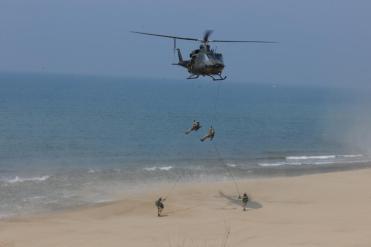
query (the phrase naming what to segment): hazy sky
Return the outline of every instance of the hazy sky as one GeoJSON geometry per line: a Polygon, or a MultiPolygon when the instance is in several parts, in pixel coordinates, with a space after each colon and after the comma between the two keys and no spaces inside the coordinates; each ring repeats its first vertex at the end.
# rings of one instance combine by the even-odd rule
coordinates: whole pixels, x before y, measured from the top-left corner
{"type": "MultiPolygon", "coordinates": [[[[353,84],[360,85],[371,84],[371,2],[367,0],[306,0],[256,0],[206,1],[144,0],[128,1],[108,0],[102,1],[89,0],[0,0],[0,71],[40,72],[115,75],[135,77],[174,78],[181,79],[187,76],[186,70],[173,66],[172,40],[136,35],[128,32],[132,30],[197,37],[201,37],[205,29],[215,30],[211,38],[220,39],[251,39],[280,41],[280,44],[218,44],[217,50],[223,52],[226,65],[226,72],[230,79],[242,81],[276,83],[312,83],[353,84]]],[[[178,46],[187,57],[191,49],[197,47],[198,43],[179,41],[178,46]]]]}

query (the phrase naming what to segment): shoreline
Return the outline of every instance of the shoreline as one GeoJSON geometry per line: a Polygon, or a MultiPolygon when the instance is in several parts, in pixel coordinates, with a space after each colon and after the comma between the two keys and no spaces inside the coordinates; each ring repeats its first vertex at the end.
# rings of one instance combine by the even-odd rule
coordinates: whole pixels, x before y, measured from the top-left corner
{"type": "Polygon", "coordinates": [[[245,179],[236,181],[242,193],[247,192],[251,200],[248,204],[248,212],[243,212],[240,203],[237,199],[236,190],[233,182],[211,182],[188,184],[181,183],[169,193],[164,212],[165,217],[157,217],[154,201],[164,189],[172,189],[167,186],[160,188],[151,188],[146,192],[136,194],[119,201],[105,203],[47,214],[0,220],[0,247],[21,246],[41,247],[46,246],[136,246],[140,247],[151,246],[219,246],[226,236],[226,232],[230,229],[227,246],[245,246],[249,243],[253,246],[335,246],[370,246],[371,216],[368,211],[371,207],[371,194],[369,190],[371,183],[371,168],[348,171],[342,171],[291,177],[284,177],[245,179]]]}
{"type": "Polygon", "coordinates": [[[138,194],[162,196],[171,190],[175,189],[171,187],[188,187],[197,184],[201,184],[205,185],[210,184],[219,184],[238,183],[259,180],[267,180],[281,178],[289,178],[302,177],[314,175],[328,174],[342,172],[348,172],[362,170],[371,170],[371,162],[363,162],[351,165],[347,164],[338,164],[325,167],[323,166],[316,168],[316,166],[304,167],[293,167],[289,169],[285,167],[274,167],[260,168],[258,172],[248,173],[246,169],[241,177],[237,175],[240,170],[231,170],[234,168],[229,168],[229,175],[222,177],[211,177],[201,180],[201,177],[188,180],[183,180],[181,176],[174,180],[156,182],[152,181],[143,183],[135,188],[133,187],[124,188],[120,194],[118,194],[114,197],[100,201],[87,202],[83,205],[78,205],[41,211],[31,212],[27,212],[23,214],[0,215],[0,223],[6,221],[16,219],[40,217],[47,215],[56,215],[83,209],[87,209],[97,207],[101,205],[112,204],[118,203],[126,199],[135,198],[134,194],[138,194]]]}

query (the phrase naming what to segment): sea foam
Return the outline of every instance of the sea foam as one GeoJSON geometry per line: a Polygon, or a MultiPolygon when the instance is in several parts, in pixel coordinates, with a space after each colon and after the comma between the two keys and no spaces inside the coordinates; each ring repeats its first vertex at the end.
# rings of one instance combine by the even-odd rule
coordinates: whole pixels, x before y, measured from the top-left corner
{"type": "Polygon", "coordinates": [[[238,166],[235,164],[229,163],[225,164],[229,167],[234,168],[238,166]]]}
{"type": "Polygon", "coordinates": [[[167,171],[171,170],[173,167],[171,166],[164,166],[162,167],[151,167],[143,168],[144,170],[149,171],[154,171],[158,170],[167,171]]]}
{"type": "Polygon", "coordinates": [[[33,177],[22,177],[16,176],[13,178],[5,179],[1,179],[0,181],[1,181],[12,184],[18,183],[29,182],[41,182],[46,180],[50,178],[50,176],[46,175],[45,176],[33,177]]]}
{"type": "Polygon", "coordinates": [[[317,159],[332,159],[336,158],[336,155],[321,155],[319,156],[290,156],[286,157],[286,160],[300,160],[317,159]]]}
{"type": "Polygon", "coordinates": [[[288,156],[287,155],[286,160],[324,160],[328,159],[345,158],[359,158],[364,156],[361,154],[346,154],[336,155],[332,154],[330,155],[322,155],[314,156],[316,155],[304,156],[288,156]]]}
{"type": "Polygon", "coordinates": [[[257,165],[264,167],[290,166],[309,165],[329,165],[339,163],[354,163],[365,162],[363,159],[362,161],[358,158],[362,158],[364,156],[361,154],[343,154],[339,155],[332,154],[328,155],[311,155],[293,156],[289,156],[285,157],[285,161],[279,161],[260,163],[257,165]]]}

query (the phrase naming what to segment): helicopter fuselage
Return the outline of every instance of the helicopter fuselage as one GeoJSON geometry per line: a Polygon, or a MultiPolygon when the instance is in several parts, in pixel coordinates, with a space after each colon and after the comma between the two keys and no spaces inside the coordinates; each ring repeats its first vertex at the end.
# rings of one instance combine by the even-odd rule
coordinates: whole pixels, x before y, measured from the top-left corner
{"type": "Polygon", "coordinates": [[[190,53],[190,60],[183,60],[181,53],[179,48],[178,51],[179,62],[176,64],[186,68],[191,75],[188,79],[193,79],[199,76],[210,76],[217,75],[220,79],[224,79],[221,75],[225,66],[223,61],[223,57],[221,53],[217,53],[210,49],[208,45],[206,47],[201,45],[200,49],[194,50],[190,53]]]}

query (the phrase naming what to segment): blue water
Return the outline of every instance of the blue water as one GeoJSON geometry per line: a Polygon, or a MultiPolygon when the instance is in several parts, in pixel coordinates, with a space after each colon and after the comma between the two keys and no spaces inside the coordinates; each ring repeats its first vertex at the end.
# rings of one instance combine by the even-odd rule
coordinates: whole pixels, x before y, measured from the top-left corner
{"type": "Polygon", "coordinates": [[[1,74],[0,82],[0,215],[45,211],[112,199],[120,190],[158,181],[171,181],[180,175],[183,180],[228,179],[227,166],[238,177],[294,172],[299,173],[314,170],[363,164],[369,161],[367,149],[362,141],[362,127],[370,125],[364,124],[363,116],[370,116],[368,93],[363,90],[315,86],[287,86],[234,82],[230,80],[215,82],[207,80],[180,81],[162,80],[148,80],[100,77],[23,74],[19,75],[1,74]],[[211,124],[216,129],[216,136],[213,142],[201,143],[199,139],[211,124]],[[203,127],[200,131],[187,136],[183,133],[191,124],[193,119],[200,121],[203,127]]]}

